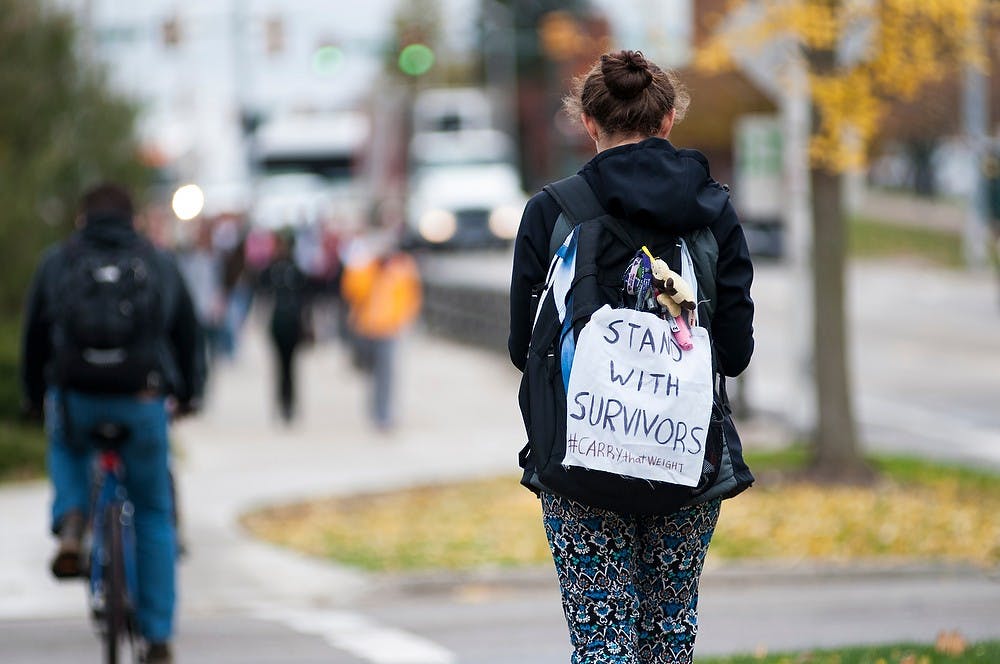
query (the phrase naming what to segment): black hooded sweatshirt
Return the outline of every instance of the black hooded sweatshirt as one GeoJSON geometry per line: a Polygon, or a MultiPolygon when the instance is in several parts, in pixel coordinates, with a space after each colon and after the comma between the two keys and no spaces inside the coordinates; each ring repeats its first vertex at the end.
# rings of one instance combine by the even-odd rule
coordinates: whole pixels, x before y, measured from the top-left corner
{"type": "MultiPolygon", "coordinates": [[[[62,270],[66,267],[65,253],[67,245],[74,242],[100,246],[118,246],[135,243],[138,239],[131,218],[112,214],[89,215],[84,227],[65,243],[50,248],[43,257],[36,271],[27,300],[23,328],[21,360],[21,378],[25,409],[40,413],[46,388],[54,385],[52,363],[56,347],[55,320],[59,303],[58,287],[62,270]]],[[[164,326],[162,332],[164,342],[160,356],[160,365],[165,379],[164,392],[176,398],[182,410],[191,409],[201,398],[205,379],[204,344],[190,295],[173,258],[164,251],[157,250],[155,270],[160,289],[164,326]]]]}
{"type": "MultiPolygon", "coordinates": [[[[634,238],[653,247],[663,243],[656,240],[681,236],[701,228],[710,228],[719,246],[717,269],[717,300],[711,327],[720,372],[727,376],[736,376],[748,366],[753,349],[753,305],[750,295],[753,270],[744,234],[727,191],[711,177],[707,160],[698,151],[677,149],[667,140],[655,137],[601,151],[579,171],[608,213],[622,220],[634,238]]],[[[554,199],[544,191],[532,197],[526,205],[515,242],[510,298],[511,314],[508,348],[512,362],[523,372],[531,334],[531,294],[545,280],[549,264],[549,242],[560,208],[554,199]]]]}

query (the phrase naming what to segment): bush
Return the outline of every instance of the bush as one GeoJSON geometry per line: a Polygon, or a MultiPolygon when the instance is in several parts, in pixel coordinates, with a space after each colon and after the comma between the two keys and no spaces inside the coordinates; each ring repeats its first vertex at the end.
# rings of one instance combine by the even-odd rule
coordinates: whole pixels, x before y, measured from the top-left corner
{"type": "Polygon", "coordinates": [[[46,441],[42,427],[5,422],[0,422],[0,481],[38,478],[45,474],[45,463],[46,441]]]}
{"type": "Polygon", "coordinates": [[[12,316],[20,307],[30,276],[44,247],[71,231],[78,197],[89,186],[104,179],[120,182],[139,192],[151,175],[140,161],[135,129],[136,106],[112,92],[103,68],[79,56],[78,41],[80,33],[70,14],[36,0],[0,0],[0,88],[4,99],[17,101],[0,105],[0,198],[4,205],[0,220],[0,254],[5,274],[0,283],[0,312],[12,316]]]}
{"type": "Polygon", "coordinates": [[[16,420],[20,411],[20,382],[18,370],[18,361],[20,344],[19,333],[19,321],[15,319],[6,319],[0,318],[0,378],[0,422],[12,422],[16,420]]]}
{"type": "Polygon", "coordinates": [[[0,481],[40,476],[45,471],[45,455],[46,445],[44,433],[40,426],[20,422],[20,407],[21,399],[18,367],[19,341],[19,321],[15,319],[0,319],[0,481]]]}

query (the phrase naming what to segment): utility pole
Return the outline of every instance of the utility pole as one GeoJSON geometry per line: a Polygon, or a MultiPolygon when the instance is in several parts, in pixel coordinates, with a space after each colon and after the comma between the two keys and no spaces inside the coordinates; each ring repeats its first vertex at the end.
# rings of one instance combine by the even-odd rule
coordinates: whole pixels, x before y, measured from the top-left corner
{"type": "Polygon", "coordinates": [[[253,131],[256,127],[256,116],[253,108],[251,67],[250,62],[251,54],[246,42],[247,38],[248,10],[243,0],[233,0],[229,6],[229,56],[232,60],[231,73],[232,94],[230,100],[231,107],[228,114],[231,127],[234,119],[238,131],[229,131],[236,144],[236,150],[239,157],[231,167],[235,172],[231,175],[232,179],[243,183],[249,200],[253,199],[257,182],[251,163],[253,131]]]}
{"type": "MultiPolygon", "coordinates": [[[[989,105],[987,71],[976,63],[967,63],[965,67],[963,84],[963,127],[974,166],[974,175],[968,195],[963,233],[963,253],[967,266],[974,268],[983,268],[987,261],[987,227],[989,214],[984,166],[989,146],[988,127],[989,105]]],[[[985,52],[985,45],[982,17],[978,17],[970,28],[969,41],[977,51],[985,52]]]]}
{"type": "Polygon", "coordinates": [[[788,412],[792,427],[801,435],[812,433],[818,417],[818,399],[815,381],[815,350],[811,332],[815,315],[811,284],[813,280],[813,214],[811,202],[809,147],[812,125],[812,107],[810,99],[808,76],[803,62],[792,56],[783,72],[785,83],[780,102],[784,138],[783,153],[783,168],[786,185],[786,203],[784,221],[785,248],[792,284],[792,320],[790,352],[793,358],[792,384],[794,391],[788,412]]]}
{"type": "MultiPolygon", "coordinates": [[[[481,6],[484,37],[483,42],[483,53],[486,82],[496,110],[496,126],[500,128],[513,139],[517,136],[518,129],[517,86],[517,28],[512,8],[494,0],[485,0],[481,6]]],[[[517,161],[516,155],[512,158],[517,161]]]]}

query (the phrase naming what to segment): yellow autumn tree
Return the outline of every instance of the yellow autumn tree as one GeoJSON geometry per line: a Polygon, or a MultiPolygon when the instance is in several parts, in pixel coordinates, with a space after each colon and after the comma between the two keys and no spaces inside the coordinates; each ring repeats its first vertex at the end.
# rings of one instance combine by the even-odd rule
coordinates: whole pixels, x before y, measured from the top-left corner
{"type": "Polygon", "coordinates": [[[886,122],[890,102],[913,98],[925,84],[939,80],[964,62],[987,66],[981,44],[974,37],[976,26],[995,10],[990,0],[733,0],[713,34],[698,52],[697,65],[709,71],[738,67],[740,60],[780,43],[781,58],[793,58],[806,74],[812,111],[812,132],[809,145],[812,221],[813,337],[817,414],[812,446],[814,471],[818,478],[851,481],[872,477],[860,454],[848,372],[844,281],[847,232],[841,202],[842,172],[864,166],[868,148],[886,122]]]}

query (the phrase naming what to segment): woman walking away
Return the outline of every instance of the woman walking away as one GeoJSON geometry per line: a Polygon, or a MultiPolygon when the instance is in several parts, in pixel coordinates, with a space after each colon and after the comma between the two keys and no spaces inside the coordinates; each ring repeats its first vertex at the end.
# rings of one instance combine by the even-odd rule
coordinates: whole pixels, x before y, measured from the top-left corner
{"type": "Polygon", "coordinates": [[[296,386],[295,369],[297,352],[310,336],[309,292],[306,278],[295,262],[292,256],[294,237],[290,232],[283,232],[276,237],[275,258],[260,276],[260,289],[272,297],[273,303],[269,327],[271,341],[275,352],[277,386],[276,393],[280,415],[285,424],[291,423],[296,413],[296,386]]]}
{"type": "MultiPolygon", "coordinates": [[[[752,267],[745,238],[726,188],[712,179],[706,158],[697,151],[676,148],[666,139],[687,108],[688,96],[674,76],[631,50],[603,55],[588,73],[576,80],[564,107],[573,119],[579,119],[596,146],[596,154],[572,180],[585,186],[571,190],[554,183],[528,201],[515,243],[512,277],[509,350],[513,363],[525,373],[520,399],[530,442],[520,456],[525,485],[540,495],[544,525],[557,573],[573,651],[572,664],[673,664],[693,662],[699,579],[723,498],[734,496],[753,482],[732,423],[725,392],[725,376],[737,376],[747,367],[753,350],[752,267]],[[703,352],[704,400],[688,422],[704,416],[705,428],[680,428],[685,417],[644,404],[641,419],[626,397],[605,400],[597,391],[575,391],[576,381],[607,381],[607,361],[591,380],[580,368],[600,341],[621,341],[612,351],[666,356],[679,364],[692,347],[703,352]],[[612,436],[650,434],[640,464],[665,468],[607,472],[612,436]],[[649,481],[647,473],[680,470],[680,464],[646,462],[667,451],[700,452],[691,482],[649,481]],[[584,300],[611,305],[615,320],[595,335],[577,328],[584,300]],[[670,327],[646,344],[645,332],[636,332],[634,348],[629,350],[629,326],[618,324],[630,308],[670,327]],[[586,446],[573,432],[587,420],[604,433],[586,446]],[[572,209],[586,198],[600,212],[574,222],[572,209]],[[536,380],[537,366],[553,375],[536,380]],[[547,400],[536,397],[547,389],[556,396],[547,400]]],[[[679,398],[674,378],[628,381],[647,365],[637,363],[634,374],[612,360],[610,388],[656,392],[648,403],[666,404],[679,398]]],[[[582,318],[596,321],[604,310],[592,305],[582,318]]]]}

